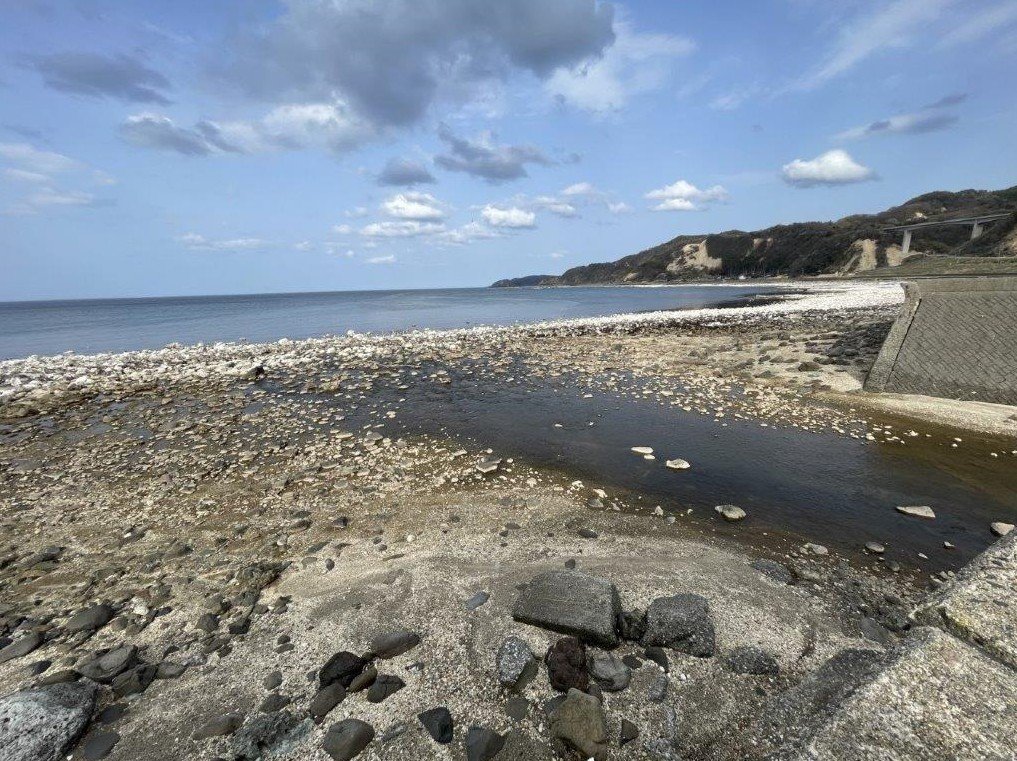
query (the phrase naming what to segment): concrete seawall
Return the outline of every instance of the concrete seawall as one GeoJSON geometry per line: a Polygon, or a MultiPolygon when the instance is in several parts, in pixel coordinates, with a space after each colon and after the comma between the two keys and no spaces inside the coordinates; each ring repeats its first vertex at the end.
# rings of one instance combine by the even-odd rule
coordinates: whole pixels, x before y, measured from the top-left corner
{"type": "Polygon", "coordinates": [[[926,278],[905,283],[906,303],[884,344],[865,384],[867,391],[913,394],[1005,404],[1017,404],[1017,277],[926,278]]]}

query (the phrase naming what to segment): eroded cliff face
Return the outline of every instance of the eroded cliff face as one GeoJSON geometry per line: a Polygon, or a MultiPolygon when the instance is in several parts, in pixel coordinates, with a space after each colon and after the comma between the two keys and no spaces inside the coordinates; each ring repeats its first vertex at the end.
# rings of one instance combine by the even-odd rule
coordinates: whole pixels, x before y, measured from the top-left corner
{"type": "Polygon", "coordinates": [[[496,286],[567,285],[670,282],[722,277],[796,276],[826,274],[850,274],[899,265],[916,254],[955,254],[963,256],[1017,256],[1017,187],[999,191],[968,190],[956,192],[938,191],[920,196],[878,214],[849,216],[833,222],[809,222],[781,225],[754,232],[731,231],[714,234],[685,235],[613,262],[596,263],[573,268],[560,275],[541,275],[497,281],[496,286]],[[899,233],[882,233],[884,227],[931,219],[946,219],[1009,210],[1015,215],[990,226],[979,240],[969,241],[970,230],[964,226],[932,228],[915,232],[908,256],[903,255],[899,233]]]}

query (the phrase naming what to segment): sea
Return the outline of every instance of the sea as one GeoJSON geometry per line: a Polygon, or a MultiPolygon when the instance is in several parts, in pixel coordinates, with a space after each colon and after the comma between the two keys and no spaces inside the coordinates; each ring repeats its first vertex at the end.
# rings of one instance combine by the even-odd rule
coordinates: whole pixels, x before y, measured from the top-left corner
{"type": "Polygon", "coordinates": [[[177,297],[0,302],[0,360],[67,352],[94,353],[159,348],[171,343],[193,344],[232,341],[268,342],[284,338],[299,339],[353,331],[379,333],[417,329],[445,329],[487,325],[501,325],[640,312],[735,305],[745,299],[774,290],[761,286],[682,285],[678,286],[628,286],[545,288],[481,288],[356,291],[177,297]]]}

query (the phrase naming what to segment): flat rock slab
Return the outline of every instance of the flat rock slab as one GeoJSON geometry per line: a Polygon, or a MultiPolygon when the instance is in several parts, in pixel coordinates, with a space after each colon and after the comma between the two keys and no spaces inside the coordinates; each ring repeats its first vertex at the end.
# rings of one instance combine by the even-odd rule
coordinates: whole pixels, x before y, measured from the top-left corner
{"type": "Polygon", "coordinates": [[[97,687],[89,682],[82,681],[56,685],[14,693],[0,699],[0,761],[56,761],[63,758],[89,722],[95,703],[97,687]]]}
{"type": "Polygon", "coordinates": [[[901,655],[872,682],[855,692],[812,740],[804,757],[813,759],[909,761],[913,759],[996,760],[1013,759],[1017,726],[1017,674],[961,641],[937,629],[924,627],[913,630],[901,655]]]}
{"type": "Polygon", "coordinates": [[[958,637],[982,648],[995,657],[1017,670],[1017,532],[996,542],[958,573],[955,579],[915,612],[913,617],[919,623],[943,628],[958,637]]]}
{"type": "Polygon", "coordinates": [[[608,647],[617,646],[616,620],[621,608],[617,589],[610,581],[576,571],[564,570],[544,573],[534,578],[521,593],[512,610],[513,618],[518,621],[574,636],[586,641],[608,647]]]}

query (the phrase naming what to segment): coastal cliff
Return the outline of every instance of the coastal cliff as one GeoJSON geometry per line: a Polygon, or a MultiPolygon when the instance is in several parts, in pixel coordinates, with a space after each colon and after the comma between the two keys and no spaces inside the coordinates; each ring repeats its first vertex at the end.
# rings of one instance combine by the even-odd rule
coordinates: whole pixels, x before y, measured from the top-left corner
{"type": "Polygon", "coordinates": [[[735,230],[713,234],[681,235],[662,244],[614,261],[573,267],[560,275],[537,275],[499,280],[492,287],[672,282],[710,278],[796,276],[827,274],[852,274],[901,265],[904,261],[930,255],[950,255],[974,257],[1017,256],[1017,186],[998,191],[968,190],[956,192],[938,191],[925,194],[880,213],[849,216],[836,221],[792,223],[749,232],[735,230]],[[908,255],[902,254],[900,234],[881,232],[884,227],[919,221],[956,218],[1008,210],[1015,214],[990,226],[982,236],[972,242],[968,226],[945,226],[916,231],[908,255]]]}

